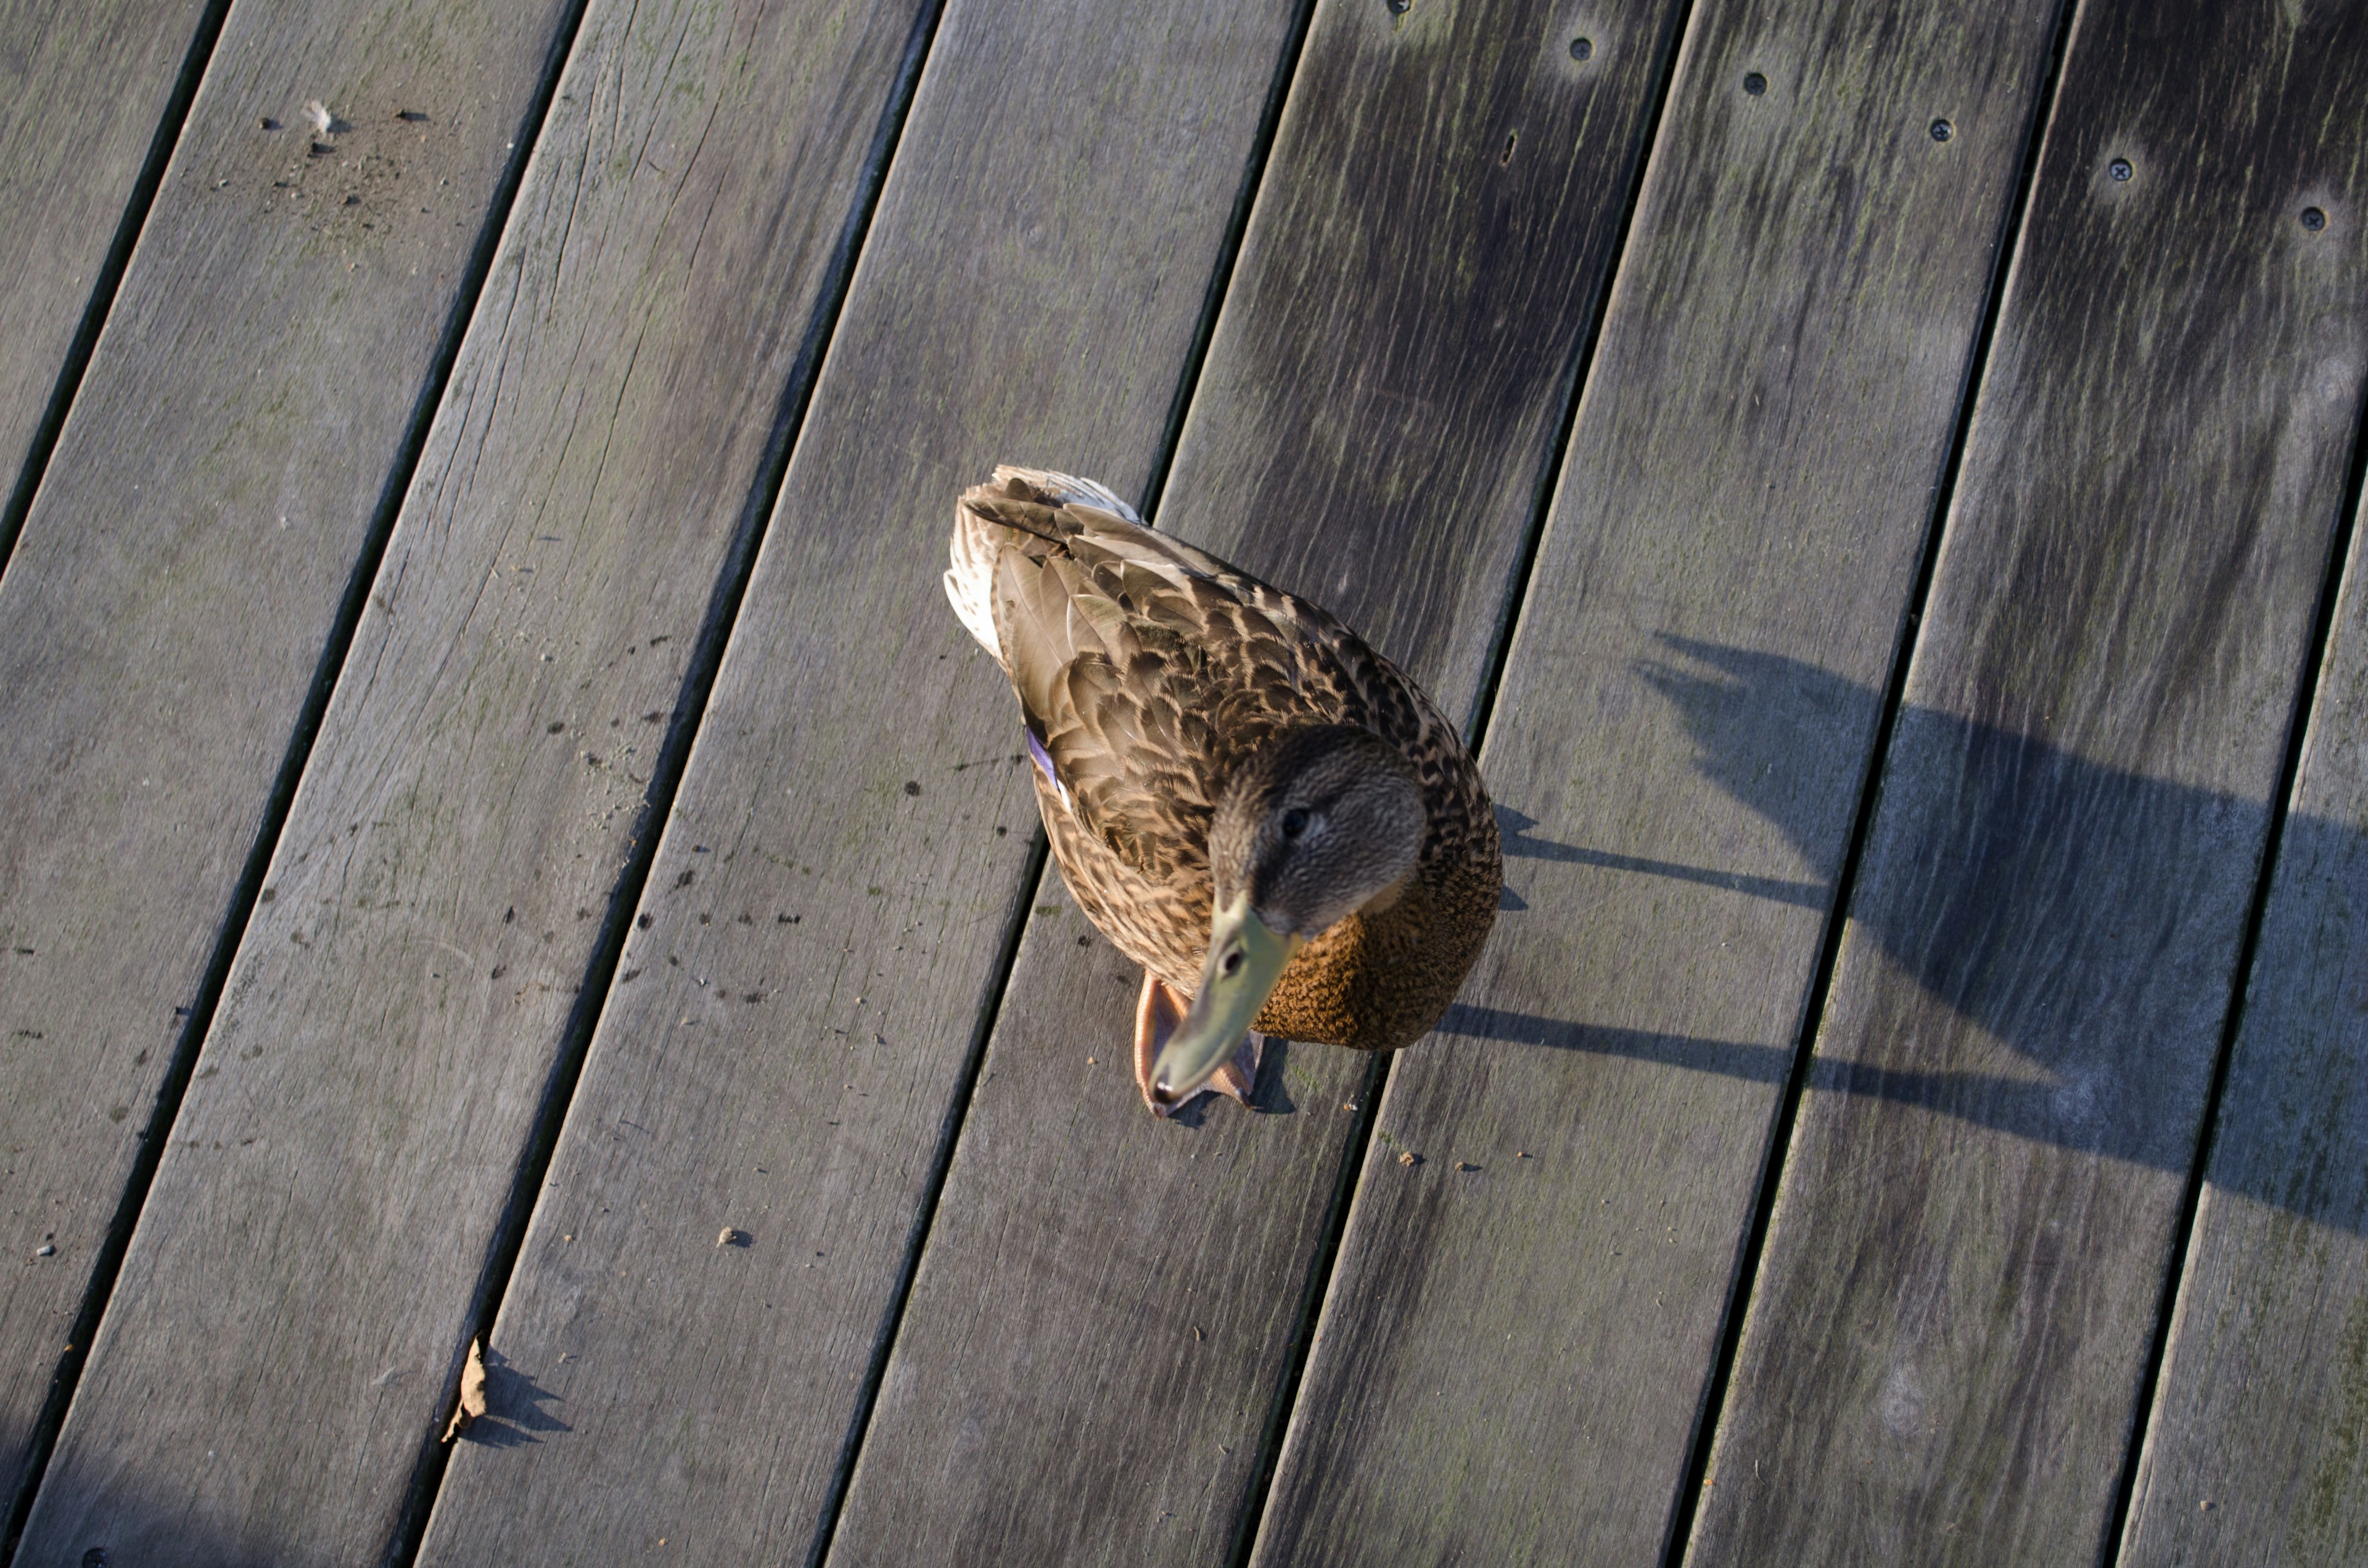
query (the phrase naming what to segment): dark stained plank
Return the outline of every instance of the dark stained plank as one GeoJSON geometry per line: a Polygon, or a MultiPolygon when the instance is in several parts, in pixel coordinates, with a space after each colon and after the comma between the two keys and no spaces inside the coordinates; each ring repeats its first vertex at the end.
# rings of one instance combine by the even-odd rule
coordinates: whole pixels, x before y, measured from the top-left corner
{"type": "Polygon", "coordinates": [[[2349,110],[2368,62],[2368,12],[2258,4],[2084,8],[2074,28],[2027,224],[1989,361],[1716,1441],[1690,1559],[1696,1562],[2058,1563],[2093,1560],[2107,1540],[2192,1160],[2353,445],[2368,356],[2368,273],[2349,217],[2311,229],[2305,212],[2358,210],[2368,124],[2349,110]]]}
{"type": "MultiPolygon", "coordinates": [[[[2132,1568],[2243,1561],[2297,1565],[2368,1560],[2368,531],[2355,519],[2351,557],[2307,732],[2180,1290],[2120,1561],[2132,1568]]],[[[2358,235],[2357,195],[2340,217],[2358,235]]]]}
{"type": "MultiPolygon", "coordinates": [[[[579,996],[638,834],[652,833],[650,781],[728,564],[771,499],[784,445],[882,156],[881,128],[909,87],[920,0],[820,0],[749,14],[710,0],[599,4],[586,17],[395,528],[29,1525],[26,1561],[70,1561],[100,1545],[119,1561],[167,1561],[191,1528],[256,1562],[380,1563],[399,1532],[414,1472],[450,1409],[461,1359],[485,1308],[489,1260],[558,1061],[584,1038],[579,996]]],[[[427,78],[413,105],[440,123],[461,84],[427,78]]],[[[359,369],[344,358],[302,372],[341,381],[359,369]]]]}
{"type": "Polygon", "coordinates": [[[1155,460],[1292,18],[1272,5],[1112,7],[1086,0],[1025,9],[955,0],[943,16],[701,730],[491,1343],[497,1358],[493,1418],[454,1453],[421,1556],[426,1563],[604,1562],[666,1544],[686,1561],[804,1561],[826,1527],[949,1132],[1030,888],[1034,816],[1001,677],[953,621],[939,585],[955,495],[1000,460],[1056,461],[1139,487],[1155,460]]]}
{"type": "Polygon", "coordinates": [[[188,56],[201,41],[213,6],[205,0],[6,0],[0,4],[0,277],[8,280],[0,314],[0,559],[5,559],[10,509],[31,480],[25,468],[49,418],[55,393],[168,113],[181,87],[188,56]]]}
{"type": "Polygon", "coordinates": [[[1261,1530],[1256,1562],[1656,1562],[1669,1529],[1786,1071],[1806,1003],[1906,608],[1952,440],[2059,13],[2053,1],[1907,12],[1875,0],[1774,9],[1718,0],[1697,6],[1488,733],[1483,769],[1506,815],[1508,883],[1518,897],[1440,1038],[1394,1068],[1261,1530]]]}
{"type": "Polygon", "coordinates": [[[1510,607],[1515,561],[1552,473],[1583,340],[1594,322],[1674,40],[1676,6],[1652,3],[1572,25],[1507,0],[1462,6],[1331,0],[1320,5],[1161,509],[1160,525],[1335,611],[1425,683],[1451,716],[1469,711],[1510,607]],[[1574,34],[1588,38],[1588,59],[1573,58],[1574,34]]]}
{"type": "MultiPolygon", "coordinates": [[[[1596,30],[1583,62],[1560,21],[1510,3],[1406,10],[1362,0],[1318,6],[1161,511],[1160,525],[1329,604],[1417,675],[1450,714],[1473,710],[1561,426],[1581,345],[1598,310],[1674,37],[1674,6],[1642,7],[1596,30]]],[[[833,1562],[1171,1562],[1223,1561],[1242,1529],[1356,1130],[1369,1059],[1321,1046],[1288,1049],[1263,1076],[1266,1115],[1207,1106],[1186,1126],[1154,1122],[1140,1105],[1125,1062],[1137,983],[1047,879],[986,1057],[832,1552],[833,1562]]],[[[1007,716],[1007,695],[982,680],[974,700],[1007,716]]]]}
{"type": "MultiPolygon", "coordinates": [[[[422,27],[410,4],[308,6],[247,0],[226,22],[0,589],[0,1154],[12,1266],[0,1275],[0,1487],[12,1501],[28,1474],[29,1447],[145,1140],[162,1136],[156,1096],[178,1051],[348,586],[409,447],[498,191],[514,172],[513,141],[548,83],[566,7],[558,1],[422,27]],[[313,153],[301,107],[317,97],[351,123],[313,153]]],[[[100,122],[117,108],[102,97],[85,107],[100,122]]]]}

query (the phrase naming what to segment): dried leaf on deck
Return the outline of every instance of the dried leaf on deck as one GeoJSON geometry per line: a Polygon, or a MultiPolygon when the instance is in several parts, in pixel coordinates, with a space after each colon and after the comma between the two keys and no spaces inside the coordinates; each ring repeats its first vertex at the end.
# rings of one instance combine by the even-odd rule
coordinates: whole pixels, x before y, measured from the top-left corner
{"type": "Polygon", "coordinates": [[[472,1420],[485,1415],[488,1407],[485,1392],[486,1378],[480,1341],[472,1338],[461,1380],[457,1404],[440,1440],[448,1444],[472,1420]]]}

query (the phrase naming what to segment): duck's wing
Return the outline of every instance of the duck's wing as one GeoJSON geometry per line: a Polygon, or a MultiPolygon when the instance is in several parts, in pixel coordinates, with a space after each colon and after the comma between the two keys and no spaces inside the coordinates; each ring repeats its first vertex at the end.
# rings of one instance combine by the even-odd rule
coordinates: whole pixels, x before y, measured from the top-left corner
{"type": "Polygon", "coordinates": [[[1133,523],[1140,520],[1133,509],[1101,484],[1064,474],[1006,466],[996,469],[993,482],[968,491],[958,505],[950,546],[950,565],[943,577],[946,593],[959,620],[985,650],[1008,665],[998,643],[993,608],[996,571],[1002,553],[1017,542],[1010,529],[989,518],[987,508],[973,505],[974,501],[1030,501],[1053,511],[1072,504],[1097,509],[1133,523]]]}
{"type": "Polygon", "coordinates": [[[1237,760],[1286,723],[1338,721],[1336,695],[1344,685],[1334,644],[1349,635],[1327,616],[1187,545],[1146,528],[1064,476],[998,469],[996,481],[962,497],[962,527],[994,552],[989,601],[995,653],[1009,673],[1028,723],[1076,819],[1138,873],[1163,881],[1202,870],[1206,833],[1223,786],[1237,760]]]}

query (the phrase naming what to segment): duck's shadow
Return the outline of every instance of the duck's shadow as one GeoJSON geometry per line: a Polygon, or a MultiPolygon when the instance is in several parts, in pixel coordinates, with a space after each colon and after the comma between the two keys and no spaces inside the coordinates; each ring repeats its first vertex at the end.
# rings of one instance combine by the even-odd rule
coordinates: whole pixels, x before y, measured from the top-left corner
{"type": "MultiPolygon", "coordinates": [[[[1989,725],[1910,707],[1900,716],[1850,916],[1859,933],[1925,994],[2030,1062],[2028,1074],[1926,1071],[1907,1064],[1930,1006],[1902,986],[1874,985],[1860,1029],[1887,1065],[1814,1059],[1806,1075],[1811,1088],[1899,1101],[2036,1141],[2182,1172],[2193,1159],[2210,1062],[2235,985],[2227,979],[2260,870],[2269,813],[2263,804],[2104,766],[1989,725]]],[[[1594,866],[1827,911],[1849,831],[1848,788],[1834,789],[1834,758],[1861,755],[1877,717],[1880,694],[1793,660],[1667,637],[1668,658],[1640,663],[1637,676],[1676,706],[1696,747],[1696,769],[1782,832],[1818,880],[1783,880],[1609,853],[1547,838],[1523,812],[1499,808],[1508,858],[1594,866]]],[[[1663,1034],[1460,1004],[1441,1021],[1440,1032],[1616,1056],[1759,1082],[1782,1082],[1792,1069],[1793,1047],[1663,1034]]],[[[2368,1194],[2337,1192],[2325,1177],[2276,1167],[2248,1182],[2251,1196],[2354,1231],[2368,1231],[2368,1194]]],[[[2300,864],[2368,866],[2368,841],[2341,823],[2293,815],[2284,825],[2282,852],[2300,864]]],[[[2368,1096],[2332,1085],[2317,1118],[2330,1135],[2368,1142],[2368,1096]]],[[[1553,917],[1535,891],[1524,919],[1553,917]]],[[[2368,888],[2352,898],[2368,914],[2368,888]]]]}
{"type": "MultiPolygon", "coordinates": [[[[1289,1091],[1286,1081],[1292,1042],[1269,1037],[1266,1040],[1256,1078],[1253,1083],[1247,1109],[1261,1115],[1292,1116],[1299,1108],[1289,1091]]],[[[1212,1111],[1224,1097],[1211,1092],[1198,1096],[1166,1119],[1174,1126],[1196,1130],[1204,1126],[1212,1111]]],[[[1241,1108],[1228,1104],[1225,1108],[1238,1115],[1241,1108]]]]}

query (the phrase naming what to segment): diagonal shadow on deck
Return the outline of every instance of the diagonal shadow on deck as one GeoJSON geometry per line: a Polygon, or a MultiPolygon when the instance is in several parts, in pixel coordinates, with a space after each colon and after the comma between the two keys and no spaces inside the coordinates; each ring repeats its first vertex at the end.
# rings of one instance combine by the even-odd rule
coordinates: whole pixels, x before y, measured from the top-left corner
{"type": "MultiPolygon", "coordinates": [[[[1875,856],[1849,911],[1859,934],[1933,999],[2030,1062],[2028,1075],[1926,1069],[1914,1059],[1951,1048],[1915,1039],[1915,1013],[1878,1003],[1854,1048],[1865,1061],[1814,1058],[1804,1078],[1809,1089],[1896,1100],[2027,1139],[2170,1170],[2188,1170],[2199,1145],[2194,1116],[2233,993],[2227,977],[2162,975],[2215,940],[2232,963],[2269,828],[2269,803],[2133,774],[1987,724],[1913,707],[1903,710],[1882,788],[1897,797],[1877,809],[1875,856]],[[2193,1077],[2193,1094],[2166,1093],[2150,1079],[2165,1072],[2193,1077]]],[[[1786,759],[1796,733],[1870,733],[1881,694],[1793,659],[1667,637],[1676,662],[1640,662],[1636,674],[1677,706],[1697,745],[1696,769],[1782,830],[1825,881],[1793,883],[1600,852],[1531,835],[1538,824],[1512,810],[1503,812],[1508,857],[1567,861],[1680,879],[1817,908],[1831,897],[1835,847],[1810,842],[1786,759]]],[[[1597,1053],[1774,1084],[1789,1074],[1793,1047],[1618,1028],[1460,1004],[1440,1022],[1440,1032],[1597,1053]]],[[[2261,1175],[2243,1195],[2351,1232],[2368,1233],[2368,1199],[2319,1171],[2261,1175]]],[[[2281,855],[2298,865],[2359,862],[2362,835],[2343,824],[2291,815],[2282,835],[2281,855]]]]}

